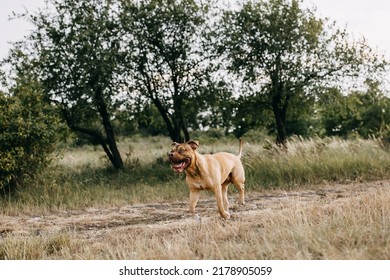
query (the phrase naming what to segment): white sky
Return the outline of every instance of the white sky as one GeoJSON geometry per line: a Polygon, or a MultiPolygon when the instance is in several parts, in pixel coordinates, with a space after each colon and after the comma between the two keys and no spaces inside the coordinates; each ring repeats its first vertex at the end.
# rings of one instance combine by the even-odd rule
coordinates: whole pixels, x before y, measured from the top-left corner
{"type": "Polygon", "coordinates": [[[352,33],[356,36],[364,36],[367,40],[371,47],[376,48],[381,53],[385,53],[386,57],[390,60],[390,35],[388,27],[390,26],[390,0],[304,0],[304,3],[310,7],[316,6],[318,15],[321,17],[328,17],[332,20],[336,21],[340,27],[346,27],[348,31],[352,33]]]}
{"type": "MultiPolygon", "coordinates": [[[[348,30],[357,36],[363,35],[368,41],[371,46],[386,54],[390,60],[390,32],[387,30],[390,25],[390,0],[304,0],[304,4],[310,7],[317,6],[318,15],[322,17],[328,17],[338,23],[341,28],[346,25],[348,30]]],[[[12,11],[19,12],[23,12],[25,9],[30,10],[35,10],[39,7],[43,6],[45,0],[0,0],[0,59],[3,59],[8,53],[10,46],[9,42],[13,42],[21,39],[27,34],[30,27],[28,23],[22,20],[15,20],[9,21],[8,18],[12,11]]]]}

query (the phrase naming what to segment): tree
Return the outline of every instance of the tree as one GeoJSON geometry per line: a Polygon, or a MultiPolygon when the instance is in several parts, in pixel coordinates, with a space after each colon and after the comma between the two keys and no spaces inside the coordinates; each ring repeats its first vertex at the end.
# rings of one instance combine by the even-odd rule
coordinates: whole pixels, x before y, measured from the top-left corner
{"type": "Polygon", "coordinates": [[[383,94],[379,87],[379,83],[368,79],[366,83],[367,90],[354,91],[344,96],[339,90],[333,88],[329,89],[327,94],[321,97],[319,101],[319,107],[321,118],[326,135],[335,135],[347,138],[350,135],[355,134],[367,138],[371,136],[380,137],[385,137],[389,130],[390,116],[390,99],[383,94]]]}
{"type": "Polygon", "coordinates": [[[50,157],[56,146],[56,144],[59,139],[59,131],[63,128],[60,123],[60,119],[54,107],[49,105],[45,102],[42,87],[27,64],[22,63],[17,71],[14,85],[10,88],[10,92],[6,94],[0,91],[0,171],[0,190],[6,193],[12,192],[18,187],[22,185],[26,179],[33,177],[44,169],[50,161],[50,157]]]}
{"type": "Polygon", "coordinates": [[[359,98],[358,108],[361,120],[358,131],[361,136],[365,137],[374,136],[379,137],[383,137],[389,132],[390,128],[390,98],[383,94],[380,88],[380,83],[367,78],[366,82],[367,88],[366,92],[356,92],[355,95],[359,98]]]}
{"type": "Polygon", "coordinates": [[[234,105],[235,109],[235,113],[233,117],[233,121],[234,133],[236,137],[240,137],[251,130],[256,129],[263,129],[267,130],[272,122],[272,118],[268,110],[261,110],[259,107],[259,99],[257,95],[241,94],[237,99],[234,105]]]}
{"type": "Polygon", "coordinates": [[[128,66],[133,72],[131,79],[133,83],[133,93],[141,94],[152,102],[163,119],[171,139],[177,142],[189,141],[190,137],[188,126],[188,119],[198,114],[203,102],[198,102],[199,96],[207,94],[207,89],[212,83],[210,76],[211,69],[209,49],[211,43],[206,22],[208,9],[207,5],[203,6],[194,0],[143,0],[134,2],[123,0],[121,11],[122,26],[129,35],[128,66]]]}
{"type": "Polygon", "coordinates": [[[229,62],[229,69],[233,72],[243,76],[245,82],[252,85],[252,90],[258,95],[259,107],[273,112],[277,138],[277,143],[284,144],[287,137],[287,119],[292,100],[302,105],[305,103],[299,101],[314,93],[313,87],[322,84],[337,82],[346,77],[352,77],[384,69],[385,61],[373,53],[363,41],[356,42],[351,40],[346,31],[336,28],[335,23],[330,23],[325,19],[320,19],[315,16],[313,10],[300,8],[301,0],[260,0],[247,2],[237,11],[226,11],[221,22],[221,31],[222,43],[219,47],[219,52],[226,55],[229,62]]]}
{"type": "Polygon", "coordinates": [[[25,50],[34,59],[35,68],[42,83],[44,92],[50,101],[56,103],[60,106],[64,120],[73,131],[84,134],[94,138],[102,146],[114,168],[118,169],[123,168],[123,162],[116,143],[114,129],[112,124],[113,112],[116,108],[116,102],[121,99],[118,94],[121,86],[121,75],[124,70],[121,64],[125,55],[121,43],[122,34],[117,15],[117,1],[101,0],[50,0],[51,7],[33,14],[28,14],[27,18],[36,26],[31,35],[26,39],[25,50]]]}

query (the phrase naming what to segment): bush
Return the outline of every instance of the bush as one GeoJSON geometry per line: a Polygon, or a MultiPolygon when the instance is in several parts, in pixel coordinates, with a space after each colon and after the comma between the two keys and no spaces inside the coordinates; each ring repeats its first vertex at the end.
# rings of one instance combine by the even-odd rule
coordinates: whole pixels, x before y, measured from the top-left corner
{"type": "Polygon", "coordinates": [[[30,84],[27,86],[18,86],[13,89],[12,95],[8,96],[0,92],[0,154],[0,189],[5,193],[13,190],[24,182],[26,178],[31,178],[45,167],[49,161],[49,155],[54,151],[59,123],[58,119],[53,113],[53,108],[43,102],[38,85],[30,84]]]}

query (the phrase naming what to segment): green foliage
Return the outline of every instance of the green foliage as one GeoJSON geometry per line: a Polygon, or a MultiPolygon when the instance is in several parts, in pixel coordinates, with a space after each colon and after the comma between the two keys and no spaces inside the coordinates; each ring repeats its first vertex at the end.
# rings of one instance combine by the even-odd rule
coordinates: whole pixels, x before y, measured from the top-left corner
{"type": "Polygon", "coordinates": [[[118,151],[111,121],[114,113],[122,103],[117,94],[122,82],[123,67],[122,62],[126,54],[123,50],[121,29],[118,24],[116,9],[117,1],[94,0],[92,1],[56,0],[46,2],[54,8],[42,9],[35,13],[30,13],[25,16],[33,25],[34,29],[24,46],[24,52],[34,59],[34,70],[41,80],[46,98],[56,102],[61,106],[63,118],[73,131],[87,135],[101,145],[115,168],[123,168],[122,158],[118,151]]]}
{"type": "Polygon", "coordinates": [[[367,91],[353,91],[343,88],[344,84],[353,85],[353,79],[363,81],[368,77],[379,82],[386,62],[363,41],[352,40],[346,30],[339,30],[334,22],[317,17],[314,9],[304,9],[301,0],[246,0],[232,9],[221,10],[214,0],[142,0],[138,1],[118,0],[48,0],[48,8],[25,14],[24,18],[33,23],[34,29],[24,42],[16,44],[9,61],[13,70],[27,69],[38,77],[46,101],[55,102],[68,126],[79,134],[87,135],[90,142],[101,145],[115,168],[123,168],[122,158],[116,143],[116,135],[127,136],[139,132],[145,135],[169,135],[173,141],[187,141],[194,130],[208,130],[220,137],[233,133],[237,137],[259,131],[277,136],[279,142],[286,141],[287,137],[294,135],[309,137],[314,135],[346,137],[354,133],[366,138],[373,136],[389,139],[389,98],[384,95],[377,82],[371,82],[367,91]],[[324,94],[319,93],[322,88],[333,88],[324,94]],[[23,59],[24,55],[29,57],[30,62],[23,59]]]}
{"type": "Polygon", "coordinates": [[[148,100],[143,100],[130,105],[131,108],[125,110],[121,110],[116,113],[114,123],[118,135],[125,136],[130,136],[136,133],[140,133],[146,136],[168,135],[168,133],[164,122],[160,114],[155,106],[148,100]]]}
{"type": "Polygon", "coordinates": [[[348,77],[367,75],[376,75],[382,73],[386,64],[383,58],[379,55],[374,54],[364,41],[353,41],[345,30],[338,29],[334,23],[330,23],[325,19],[318,18],[313,10],[301,8],[301,0],[274,0],[266,1],[262,0],[254,1],[245,1],[238,11],[226,11],[221,22],[221,37],[219,50],[226,58],[230,70],[239,76],[244,77],[244,81],[257,96],[259,110],[271,110],[274,116],[274,129],[279,143],[284,143],[289,132],[295,132],[286,125],[296,125],[296,119],[291,119],[288,123],[288,118],[294,116],[293,108],[306,111],[311,108],[313,102],[305,102],[309,99],[313,99],[313,89],[321,84],[332,84],[348,77]],[[299,107],[291,106],[299,103],[299,107]]]}
{"type": "Polygon", "coordinates": [[[170,136],[173,141],[181,142],[190,138],[188,127],[190,123],[195,124],[195,119],[204,107],[203,98],[209,93],[210,83],[210,73],[211,69],[210,60],[211,55],[209,51],[211,45],[207,23],[208,3],[201,5],[198,1],[190,0],[144,0],[140,1],[121,1],[121,23],[123,28],[129,36],[128,48],[127,67],[132,70],[133,94],[138,94],[149,100],[157,109],[163,121],[170,136]]]}
{"type": "Polygon", "coordinates": [[[326,135],[334,135],[343,137],[347,137],[353,135],[368,138],[372,136],[380,138],[385,138],[389,130],[390,116],[390,98],[384,95],[379,88],[379,83],[367,80],[367,91],[354,91],[347,95],[343,95],[336,89],[329,89],[327,93],[320,99],[320,113],[326,135]]]}
{"type": "Polygon", "coordinates": [[[55,150],[55,146],[58,135],[57,131],[60,125],[52,107],[43,103],[43,96],[37,83],[31,83],[26,85],[20,85],[14,88],[13,96],[7,96],[1,92],[0,95],[0,133],[0,190],[7,192],[12,191],[18,186],[22,184],[25,179],[31,178],[46,167],[50,160],[51,153],[55,150]]]}

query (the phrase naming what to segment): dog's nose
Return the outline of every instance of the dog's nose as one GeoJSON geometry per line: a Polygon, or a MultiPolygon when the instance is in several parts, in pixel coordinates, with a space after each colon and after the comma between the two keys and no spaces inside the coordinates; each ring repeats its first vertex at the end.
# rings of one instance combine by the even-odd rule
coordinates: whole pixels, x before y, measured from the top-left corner
{"type": "Polygon", "coordinates": [[[168,156],[169,158],[173,157],[173,153],[169,153],[168,156]]]}

